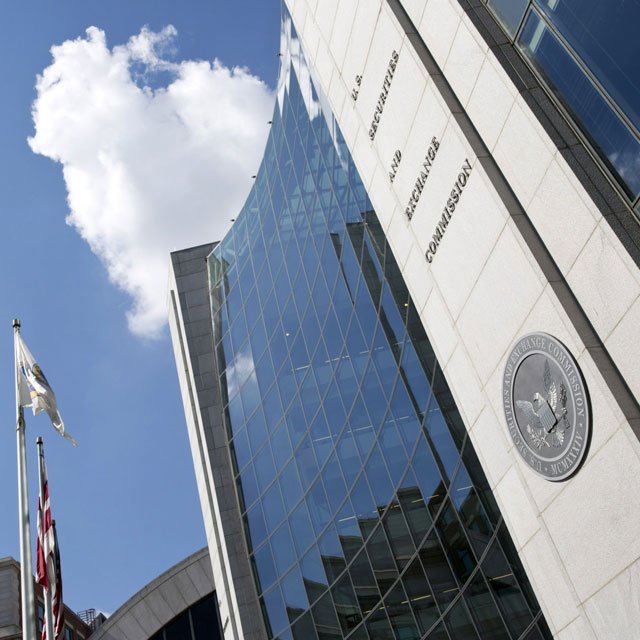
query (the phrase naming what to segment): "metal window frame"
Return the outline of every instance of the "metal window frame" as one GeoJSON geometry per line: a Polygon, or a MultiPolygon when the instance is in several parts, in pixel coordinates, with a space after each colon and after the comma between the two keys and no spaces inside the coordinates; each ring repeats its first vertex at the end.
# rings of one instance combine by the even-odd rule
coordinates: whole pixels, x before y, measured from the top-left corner
{"type": "Polygon", "coordinates": [[[581,126],[578,120],[560,97],[553,90],[545,77],[522,51],[519,41],[525,22],[533,12],[558,41],[594,88],[633,136],[640,142],[640,132],[616,103],[577,53],[557,28],[538,7],[536,0],[529,0],[513,36],[507,31],[496,13],[487,0],[482,0],[488,12],[519,56],[534,75],[547,96],[560,113],[615,190],[625,201],[634,215],[635,221],[640,224],[640,194],[634,198],[629,195],[623,186],[624,182],[607,164],[602,155],[598,152],[586,131],[586,127],[581,126]]]}

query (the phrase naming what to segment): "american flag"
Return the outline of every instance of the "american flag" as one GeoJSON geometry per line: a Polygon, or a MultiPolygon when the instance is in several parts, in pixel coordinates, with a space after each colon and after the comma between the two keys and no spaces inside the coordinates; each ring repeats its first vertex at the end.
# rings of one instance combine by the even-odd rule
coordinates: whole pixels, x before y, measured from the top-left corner
{"type": "MultiPolygon", "coordinates": [[[[38,583],[42,585],[45,591],[50,591],[52,604],[53,616],[54,640],[59,640],[63,639],[64,617],[64,608],[62,600],[62,586],[59,550],[55,527],[55,523],[52,519],[51,514],[46,467],[43,460],[43,477],[44,497],[39,495],[37,519],[36,579],[38,583]]],[[[45,614],[42,631],[42,640],[47,640],[47,623],[45,614]]]]}

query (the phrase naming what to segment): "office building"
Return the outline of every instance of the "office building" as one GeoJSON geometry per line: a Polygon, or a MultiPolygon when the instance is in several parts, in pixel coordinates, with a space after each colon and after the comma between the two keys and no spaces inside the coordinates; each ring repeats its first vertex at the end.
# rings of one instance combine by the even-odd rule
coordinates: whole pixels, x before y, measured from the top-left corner
{"type": "Polygon", "coordinates": [[[640,626],[640,501],[640,339],[638,72],[635,66],[637,4],[564,1],[368,0],[287,0],[282,19],[281,71],[271,131],[253,189],[229,233],[218,242],[171,254],[170,324],[225,639],[548,639],[634,639],[640,626]]]}
{"type": "MultiPolygon", "coordinates": [[[[19,640],[23,637],[22,630],[20,576],[20,563],[11,557],[0,558],[0,639],[5,640],[19,640]]],[[[91,627],[83,620],[79,613],[73,611],[65,605],[64,610],[64,640],[87,640],[92,631],[91,627]]],[[[34,580],[35,609],[32,614],[35,621],[37,634],[41,634],[45,609],[43,587],[34,580]]]]}

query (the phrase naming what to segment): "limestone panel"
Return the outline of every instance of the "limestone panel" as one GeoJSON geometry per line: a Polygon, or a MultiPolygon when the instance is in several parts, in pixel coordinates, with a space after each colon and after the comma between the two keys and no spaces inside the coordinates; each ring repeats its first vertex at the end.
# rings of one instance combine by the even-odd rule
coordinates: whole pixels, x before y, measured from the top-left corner
{"type": "Polygon", "coordinates": [[[435,346],[437,358],[442,367],[446,366],[459,340],[455,327],[455,323],[438,290],[433,288],[421,315],[424,324],[429,327],[429,334],[435,346]]]}
{"type": "Polygon", "coordinates": [[[442,70],[444,66],[461,20],[462,11],[457,3],[450,0],[428,0],[418,29],[439,66],[442,70]]]}
{"type": "Polygon", "coordinates": [[[581,615],[577,597],[563,569],[563,564],[553,544],[544,530],[540,530],[531,539],[525,547],[521,550],[520,555],[529,576],[536,588],[536,593],[550,628],[554,634],[568,625],[581,615]]]}
{"type": "MultiPolygon", "coordinates": [[[[584,247],[567,276],[567,280],[580,300],[596,330],[605,341],[640,294],[640,274],[636,268],[631,265],[629,256],[623,253],[624,249],[617,249],[611,239],[611,231],[604,219],[598,225],[584,247]]],[[[636,341],[631,351],[640,360],[640,341],[636,341]]]]}
{"type": "Polygon", "coordinates": [[[639,297],[623,316],[606,341],[605,346],[615,355],[617,363],[629,386],[635,394],[636,398],[640,398],[640,366],[638,366],[638,337],[640,326],[640,299],[639,297]]]}
{"type": "Polygon", "coordinates": [[[638,458],[622,432],[617,432],[594,456],[587,460],[580,473],[576,474],[566,488],[543,513],[543,518],[568,574],[581,601],[590,597],[640,556],[640,505],[636,497],[640,494],[640,466],[638,458]]]}
{"type": "Polygon", "coordinates": [[[565,176],[556,159],[550,165],[528,209],[528,213],[536,226],[544,230],[544,240],[560,269],[565,273],[569,271],[596,226],[596,220],[592,213],[579,197],[571,183],[566,180],[565,176]]]}
{"type": "Polygon", "coordinates": [[[474,288],[469,297],[459,317],[458,325],[462,338],[466,345],[471,359],[482,380],[487,380],[516,336],[518,331],[541,295],[543,287],[541,282],[521,251],[512,231],[506,226],[497,243],[491,252],[474,288]]]}
{"type": "Polygon", "coordinates": [[[342,69],[349,41],[353,30],[360,27],[355,21],[355,17],[358,6],[358,0],[342,0],[337,7],[333,28],[330,40],[330,49],[338,69],[342,69]]]}
{"type": "Polygon", "coordinates": [[[550,148],[548,139],[544,133],[539,131],[540,125],[532,121],[532,117],[517,101],[512,108],[506,120],[493,151],[494,157],[522,205],[528,207],[550,165],[555,153],[555,148],[550,148]],[[526,165],[522,162],[526,157],[526,165]]]}
{"type": "Polygon", "coordinates": [[[446,366],[442,365],[447,379],[450,384],[459,410],[467,425],[472,425],[480,414],[485,403],[485,399],[480,382],[463,346],[459,345],[454,351],[446,366]]]}
{"type": "Polygon", "coordinates": [[[466,104],[473,90],[486,56],[487,46],[475,29],[470,28],[466,14],[460,22],[446,61],[443,71],[461,104],[466,104]]]}
{"type": "Polygon", "coordinates": [[[497,68],[492,56],[486,56],[466,106],[467,112],[489,150],[493,149],[516,99],[516,92],[514,86],[505,81],[503,76],[497,68]]]}
{"type": "Polygon", "coordinates": [[[524,480],[519,470],[515,467],[511,467],[496,486],[494,492],[502,509],[503,515],[507,523],[515,545],[518,549],[522,549],[541,528],[535,511],[532,507],[532,501],[524,480]]]}
{"type": "MultiPolygon", "coordinates": [[[[636,562],[618,575],[584,604],[588,618],[596,632],[598,638],[614,638],[618,640],[637,640],[640,624],[640,598],[629,597],[629,594],[640,594],[640,560],[636,562]]],[[[576,640],[582,640],[582,637],[575,636],[576,640]]]]}

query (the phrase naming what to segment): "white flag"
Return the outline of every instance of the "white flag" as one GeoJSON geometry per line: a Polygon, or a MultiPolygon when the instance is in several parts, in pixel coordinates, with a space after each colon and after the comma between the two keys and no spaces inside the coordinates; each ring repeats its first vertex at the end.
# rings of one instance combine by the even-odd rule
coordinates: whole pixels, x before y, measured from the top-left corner
{"type": "Polygon", "coordinates": [[[48,414],[56,431],[71,442],[74,446],[78,446],[76,442],[65,430],[64,425],[58,409],[55,395],[43,372],[19,334],[17,338],[17,362],[20,405],[24,407],[32,406],[34,416],[43,411],[48,414]]]}

